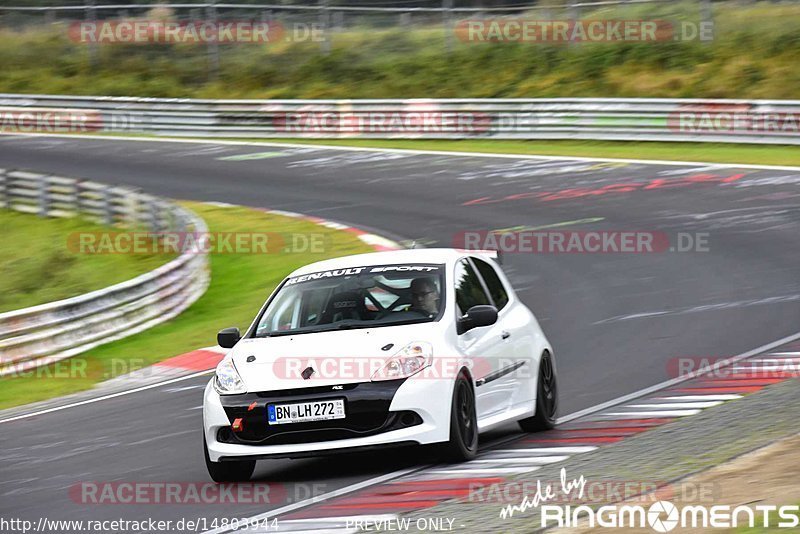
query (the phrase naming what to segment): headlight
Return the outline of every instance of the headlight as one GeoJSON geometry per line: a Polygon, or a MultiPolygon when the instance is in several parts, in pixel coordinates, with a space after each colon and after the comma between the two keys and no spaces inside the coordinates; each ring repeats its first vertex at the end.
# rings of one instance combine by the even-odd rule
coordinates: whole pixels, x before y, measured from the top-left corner
{"type": "Polygon", "coordinates": [[[232,359],[226,358],[219,363],[216,369],[216,374],[213,384],[216,391],[220,394],[224,395],[245,393],[246,391],[244,384],[239,374],[234,365],[232,359]]]}
{"type": "Polygon", "coordinates": [[[417,373],[432,364],[433,355],[432,344],[425,342],[412,342],[387,360],[383,367],[374,373],[372,377],[372,381],[390,380],[409,377],[417,373]]]}

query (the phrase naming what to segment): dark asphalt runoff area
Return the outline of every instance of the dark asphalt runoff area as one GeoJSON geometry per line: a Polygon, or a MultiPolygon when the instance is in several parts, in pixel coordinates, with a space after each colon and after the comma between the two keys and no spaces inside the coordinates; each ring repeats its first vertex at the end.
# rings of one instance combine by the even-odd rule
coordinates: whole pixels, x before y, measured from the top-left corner
{"type": "MultiPolygon", "coordinates": [[[[618,231],[655,233],[658,253],[505,253],[503,266],[522,299],[534,311],[555,349],[560,379],[560,416],[570,414],[670,379],[669,362],[681,357],[730,357],[800,331],[800,172],[715,165],[616,163],[558,159],[501,158],[288,147],[11,136],[0,136],[0,168],[27,169],[137,187],[147,192],[177,199],[216,201],[297,212],[347,223],[400,240],[413,240],[425,246],[453,246],[464,233],[512,228],[545,231],[618,231]],[[691,251],[668,250],[686,245],[691,251]]],[[[202,377],[160,388],[0,425],[0,517],[71,519],[245,517],[404,468],[425,466],[426,450],[341,457],[337,459],[279,460],[259,463],[255,479],[280,485],[281,499],[269,505],[88,505],[76,501],[69,488],[86,481],[207,482],[201,439],[202,377]]],[[[486,441],[514,438],[511,429],[493,433],[486,441]]]]}

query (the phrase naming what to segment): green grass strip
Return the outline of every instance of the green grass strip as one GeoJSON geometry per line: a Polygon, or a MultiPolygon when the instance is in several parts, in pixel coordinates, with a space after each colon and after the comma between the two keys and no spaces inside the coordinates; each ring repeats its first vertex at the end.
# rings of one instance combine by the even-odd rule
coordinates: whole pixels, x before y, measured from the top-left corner
{"type": "Polygon", "coordinates": [[[176,256],[168,254],[81,254],[68,246],[68,241],[77,244],[81,233],[108,232],[108,228],[79,219],[41,218],[35,215],[2,209],[0,213],[0,225],[3,229],[3,253],[0,259],[0,313],[29,307],[76,296],[123,282],[150,271],[166,263],[176,256]]]}

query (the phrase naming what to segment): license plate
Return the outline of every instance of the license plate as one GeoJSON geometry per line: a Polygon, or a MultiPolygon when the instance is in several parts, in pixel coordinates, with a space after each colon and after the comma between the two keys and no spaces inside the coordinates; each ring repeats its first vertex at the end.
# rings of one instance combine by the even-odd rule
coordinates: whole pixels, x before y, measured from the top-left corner
{"type": "Polygon", "coordinates": [[[316,401],[286,404],[269,404],[267,408],[268,421],[269,425],[278,424],[319,421],[345,418],[344,400],[340,399],[316,401]]]}

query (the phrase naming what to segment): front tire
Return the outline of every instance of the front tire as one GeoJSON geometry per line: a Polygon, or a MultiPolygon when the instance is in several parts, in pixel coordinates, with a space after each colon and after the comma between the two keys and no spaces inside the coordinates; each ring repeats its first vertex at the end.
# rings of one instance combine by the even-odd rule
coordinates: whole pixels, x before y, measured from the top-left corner
{"type": "Polygon", "coordinates": [[[519,421],[519,425],[524,432],[535,432],[547,430],[554,428],[556,419],[557,403],[558,399],[557,394],[557,384],[555,368],[551,354],[547,351],[542,354],[539,365],[539,372],[537,378],[536,412],[534,416],[519,421]]]}
{"type": "Polygon", "coordinates": [[[255,460],[232,461],[226,462],[212,462],[208,453],[207,443],[204,435],[203,444],[205,461],[208,472],[213,481],[218,483],[237,482],[244,482],[249,481],[254,471],[256,462],[255,460]]]}
{"type": "Polygon", "coordinates": [[[470,378],[462,368],[456,379],[451,404],[450,429],[450,440],[441,446],[442,458],[450,462],[461,462],[470,460],[475,458],[478,448],[478,431],[474,390],[470,378]]]}

